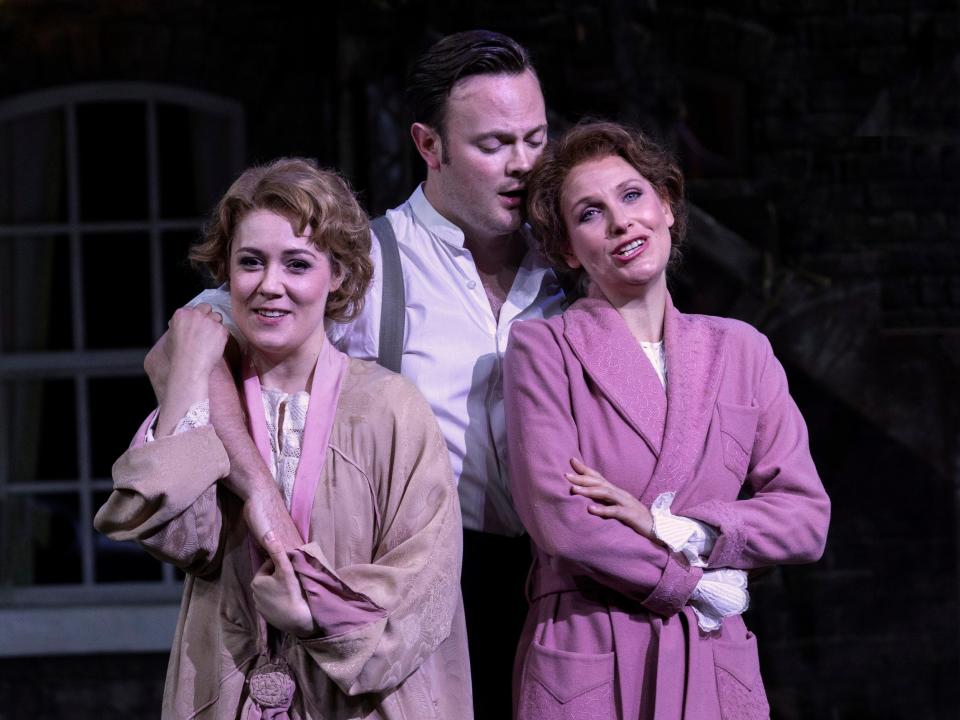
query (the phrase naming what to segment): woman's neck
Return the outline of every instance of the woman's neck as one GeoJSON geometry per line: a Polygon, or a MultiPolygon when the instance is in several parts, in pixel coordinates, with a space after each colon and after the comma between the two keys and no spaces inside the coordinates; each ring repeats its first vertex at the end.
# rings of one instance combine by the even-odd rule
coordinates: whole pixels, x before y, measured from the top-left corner
{"type": "Polygon", "coordinates": [[[292,356],[288,356],[281,358],[275,358],[263,353],[255,352],[252,356],[253,366],[257,373],[262,387],[274,389],[290,394],[310,389],[319,351],[309,352],[305,350],[292,356]]]}
{"type": "Polygon", "coordinates": [[[607,297],[607,299],[621,315],[634,338],[639,342],[660,342],[663,338],[663,328],[667,296],[666,284],[658,282],[644,287],[642,293],[631,296],[623,296],[607,297]]]}

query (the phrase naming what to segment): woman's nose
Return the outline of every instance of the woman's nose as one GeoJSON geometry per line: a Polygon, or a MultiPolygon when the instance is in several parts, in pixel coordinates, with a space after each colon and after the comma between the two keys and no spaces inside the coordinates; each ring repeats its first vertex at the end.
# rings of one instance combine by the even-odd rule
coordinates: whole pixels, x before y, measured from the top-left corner
{"type": "Polygon", "coordinates": [[[621,209],[613,207],[608,211],[608,224],[610,235],[619,235],[625,233],[633,223],[621,209]]]}
{"type": "Polygon", "coordinates": [[[277,266],[273,264],[268,264],[264,270],[258,290],[263,294],[273,296],[282,294],[283,287],[281,273],[281,269],[277,266]]]}

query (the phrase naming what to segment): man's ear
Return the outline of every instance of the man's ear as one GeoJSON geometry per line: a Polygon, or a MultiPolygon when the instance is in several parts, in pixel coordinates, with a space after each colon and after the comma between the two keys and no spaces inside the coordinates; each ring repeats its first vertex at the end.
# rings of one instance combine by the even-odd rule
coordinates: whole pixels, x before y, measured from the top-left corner
{"type": "Polygon", "coordinates": [[[438,170],[442,162],[442,153],[443,155],[442,142],[439,133],[429,126],[418,122],[411,125],[411,135],[418,151],[430,170],[438,170]]]}

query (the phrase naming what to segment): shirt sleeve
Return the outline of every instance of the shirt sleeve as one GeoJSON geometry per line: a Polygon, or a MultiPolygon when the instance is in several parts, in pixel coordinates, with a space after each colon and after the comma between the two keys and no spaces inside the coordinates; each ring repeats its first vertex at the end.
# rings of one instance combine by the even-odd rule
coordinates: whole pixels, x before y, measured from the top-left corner
{"type": "Polygon", "coordinates": [[[720,629],[724,618],[741,614],[749,608],[748,578],[745,571],[726,568],[715,570],[706,570],[698,583],[690,599],[690,604],[697,618],[700,629],[708,633],[720,629]]]}
{"type": "Polygon", "coordinates": [[[706,558],[714,546],[718,533],[716,529],[702,522],[685,517],[673,515],[670,509],[676,493],[663,493],[656,498],[651,507],[654,535],[674,552],[682,553],[693,566],[706,567],[706,558]]]}

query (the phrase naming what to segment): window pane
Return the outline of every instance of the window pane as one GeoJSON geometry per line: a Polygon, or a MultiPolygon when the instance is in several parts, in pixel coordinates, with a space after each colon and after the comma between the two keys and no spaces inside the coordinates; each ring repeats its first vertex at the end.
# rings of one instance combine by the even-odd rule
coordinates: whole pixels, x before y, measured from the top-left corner
{"type": "MultiPolygon", "coordinates": [[[[160,562],[149,555],[135,542],[116,542],[99,533],[95,533],[94,545],[95,553],[95,581],[104,583],[113,582],[162,581],[162,567],[160,562]]],[[[94,494],[94,511],[102,506],[107,500],[109,493],[103,492],[94,494]]]]}
{"type": "Polygon", "coordinates": [[[110,478],[113,463],[127,448],[139,426],[157,404],[147,377],[143,376],[120,378],[92,378],[88,380],[92,470],[93,478],[110,478]]]}
{"type": "Polygon", "coordinates": [[[76,430],[76,403],[75,386],[73,379],[47,380],[30,380],[16,379],[0,383],[0,474],[0,484],[39,480],[74,480],[79,475],[76,430]]]}
{"type": "Polygon", "coordinates": [[[231,123],[225,118],[196,111],[186,107],[160,103],[157,108],[161,217],[166,219],[179,218],[205,217],[233,179],[231,143],[231,123]]]}
{"type": "Polygon", "coordinates": [[[80,547],[79,496],[74,493],[0,497],[0,585],[26,585],[69,584],[82,582],[81,551],[80,547]]]}
{"type": "Polygon", "coordinates": [[[64,118],[62,108],[23,116],[0,123],[0,224],[26,223],[65,222],[68,216],[66,181],[64,118]]]}
{"type": "Polygon", "coordinates": [[[107,235],[89,235],[83,238],[83,269],[85,305],[86,342],[88,349],[149,347],[152,343],[151,320],[151,304],[148,236],[144,234],[111,234],[107,235]]]}
{"type": "Polygon", "coordinates": [[[80,105],[77,109],[77,125],[79,156],[80,216],[83,221],[129,220],[146,220],[148,215],[148,182],[146,140],[145,104],[137,102],[105,102],[80,105]]]}
{"type": "Polygon", "coordinates": [[[70,253],[68,239],[64,236],[22,237],[0,238],[0,286],[3,290],[3,300],[0,304],[0,352],[29,352],[73,349],[70,293],[70,253]]]}
{"type": "Polygon", "coordinates": [[[165,308],[163,317],[170,318],[175,310],[185,304],[204,288],[204,275],[192,266],[187,257],[189,248],[199,235],[199,231],[189,231],[165,233],[162,240],[162,253],[165,308]]]}

